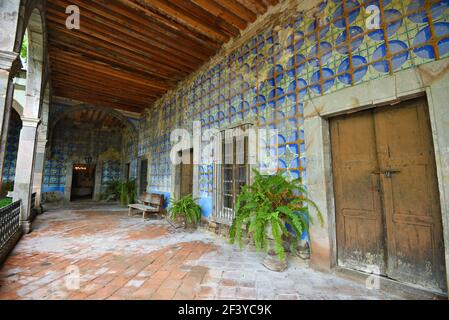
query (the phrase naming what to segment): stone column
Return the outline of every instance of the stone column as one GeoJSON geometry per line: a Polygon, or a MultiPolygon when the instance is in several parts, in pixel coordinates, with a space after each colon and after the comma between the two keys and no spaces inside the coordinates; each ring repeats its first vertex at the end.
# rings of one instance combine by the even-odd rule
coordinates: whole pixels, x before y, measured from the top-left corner
{"type": "Polygon", "coordinates": [[[71,202],[71,194],[73,175],[73,166],[74,162],[72,161],[67,161],[66,166],[66,182],[64,192],[64,201],[66,204],[71,202]]]}
{"type": "Polygon", "coordinates": [[[48,126],[49,108],[50,99],[48,90],[46,92],[45,97],[43,102],[41,116],[41,122],[38,128],[37,137],[37,143],[36,148],[34,172],[33,181],[33,193],[36,193],[36,207],[41,214],[42,187],[44,175],[45,153],[46,151],[48,126]]]}
{"type": "Polygon", "coordinates": [[[101,199],[101,195],[102,177],[103,165],[103,161],[98,161],[96,165],[95,176],[95,182],[93,196],[93,200],[96,201],[100,201],[101,199]]]}
{"type": "Polygon", "coordinates": [[[46,150],[47,140],[41,140],[41,136],[40,138],[38,134],[38,140],[36,145],[35,160],[33,179],[32,190],[33,193],[36,193],[36,208],[41,214],[42,187],[44,175],[45,152],[46,150]]]}
{"type": "Polygon", "coordinates": [[[36,147],[37,126],[38,126],[40,120],[36,118],[28,118],[22,117],[22,129],[20,135],[17,160],[16,172],[14,188],[14,201],[22,200],[21,215],[21,222],[24,233],[29,233],[31,230],[30,212],[31,204],[34,158],[36,147]]]}

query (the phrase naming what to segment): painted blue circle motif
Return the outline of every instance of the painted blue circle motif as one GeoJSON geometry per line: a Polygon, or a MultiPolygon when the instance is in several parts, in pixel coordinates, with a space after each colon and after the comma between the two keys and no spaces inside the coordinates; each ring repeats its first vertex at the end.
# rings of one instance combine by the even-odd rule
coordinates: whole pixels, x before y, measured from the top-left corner
{"type": "Polygon", "coordinates": [[[291,70],[289,70],[287,71],[287,75],[292,78],[296,78],[295,77],[297,75],[300,75],[303,71],[305,67],[305,63],[306,57],[305,59],[304,55],[298,53],[297,55],[296,53],[296,63],[297,65],[296,70],[296,74],[295,76],[295,69],[291,69],[294,67],[295,63],[295,57],[291,57],[288,61],[287,66],[287,68],[291,70]]]}
{"type": "Polygon", "coordinates": [[[303,46],[305,41],[304,34],[304,33],[300,31],[296,31],[295,33],[290,35],[287,39],[287,46],[288,46],[287,50],[291,51],[289,52],[294,52],[293,48],[293,44],[295,44],[295,49],[298,50],[303,46]]]}
{"type": "Polygon", "coordinates": [[[310,65],[314,67],[319,67],[321,59],[321,64],[323,64],[327,63],[332,56],[332,46],[330,43],[326,42],[321,42],[320,45],[320,50],[318,50],[318,44],[314,45],[311,49],[308,56],[309,62],[310,65]],[[318,57],[318,51],[320,51],[321,55],[320,59],[318,57]]]}
{"type": "Polygon", "coordinates": [[[284,90],[281,88],[276,88],[276,89],[271,91],[269,95],[269,99],[274,99],[272,98],[284,96],[284,90]]]}
{"type": "MultiPolygon", "coordinates": [[[[449,51],[449,22],[438,22],[434,24],[434,28],[436,36],[441,37],[447,37],[438,42],[438,50],[440,56],[446,55],[449,51]]],[[[427,43],[431,38],[430,27],[426,26],[418,32],[414,39],[413,44],[414,47],[427,43]]],[[[433,47],[430,45],[426,45],[414,49],[414,53],[418,56],[425,59],[435,59],[435,55],[433,47]]]]}
{"type": "MultiPolygon", "coordinates": [[[[407,45],[403,42],[398,40],[393,40],[389,42],[390,51],[393,57],[392,58],[393,70],[396,70],[402,66],[407,60],[409,56],[409,52],[404,50],[408,49],[407,45]]],[[[373,66],[377,71],[382,73],[386,73],[390,72],[389,64],[387,60],[383,60],[374,63],[373,66]]],[[[382,44],[377,48],[373,54],[372,59],[374,61],[380,59],[385,58],[386,54],[386,45],[382,44]]]]}
{"type": "MultiPolygon", "coordinates": [[[[407,8],[408,19],[415,23],[427,23],[428,21],[427,12],[423,9],[425,4],[425,0],[413,0],[407,8]],[[411,14],[410,13],[416,10],[420,9],[421,7],[422,9],[415,13],[411,14]]],[[[431,10],[432,18],[435,20],[439,18],[449,7],[449,0],[444,0],[435,3],[432,5],[431,10]]]]}
{"type": "Polygon", "coordinates": [[[293,102],[297,103],[296,102],[296,80],[295,80],[291,82],[288,87],[288,93],[287,98],[293,102]]]}
{"type": "MultiPolygon", "coordinates": [[[[368,70],[367,61],[363,56],[353,56],[352,59],[354,71],[354,83],[361,81],[366,74],[368,70]]],[[[347,72],[350,66],[349,57],[340,64],[338,71],[339,75],[338,77],[339,81],[345,84],[349,85],[353,84],[352,82],[351,75],[347,72]]]]}
{"type": "MultiPolygon", "coordinates": [[[[283,69],[282,65],[278,65],[280,64],[276,65],[276,82],[279,83],[283,78],[283,69]]],[[[274,77],[275,69],[273,68],[272,67],[268,75],[269,76],[269,80],[268,81],[271,86],[273,86],[275,85],[275,81],[274,77]]]]}
{"type": "MultiPolygon", "coordinates": [[[[353,51],[360,47],[364,40],[363,29],[357,26],[353,26],[349,28],[349,32],[351,40],[351,51],[353,51]]],[[[343,54],[348,54],[349,52],[347,42],[346,44],[347,38],[347,34],[346,30],[340,34],[336,40],[337,49],[336,49],[338,53],[343,54]]]]}
{"type": "MultiPolygon", "coordinates": [[[[387,26],[387,33],[388,37],[390,37],[394,35],[399,29],[402,25],[403,20],[402,22],[401,13],[397,10],[393,9],[389,9],[384,11],[384,17],[385,23],[387,26]]],[[[384,30],[382,29],[376,29],[376,30],[369,32],[368,35],[370,38],[376,41],[380,41],[384,40],[384,30]]]]}
{"type": "Polygon", "coordinates": [[[356,21],[357,18],[360,12],[359,2],[354,0],[347,0],[345,6],[342,4],[337,8],[333,15],[334,25],[338,28],[345,28],[346,26],[346,21],[344,17],[344,12],[348,12],[348,23],[351,24],[356,21]]]}
{"type": "Polygon", "coordinates": [[[307,93],[307,83],[304,79],[300,78],[296,80],[291,82],[288,88],[288,93],[287,97],[290,101],[295,102],[296,102],[296,88],[298,88],[298,99],[302,99],[307,93]]]}
{"type": "MultiPolygon", "coordinates": [[[[316,32],[317,25],[316,21],[314,21],[309,25],[308,30],[308,35],[309,33],[308,40],[311,41],[316,41],[316,32]]],[[[330,28],[328,24],[324,25],[326,26],[321,27],[319,32],[320,34],[320,38],[323,38],[328,32],[330,28]]]]}
{"type": "Polygon", "coordinates": [[[300,78],[298,80],[297,78],[298,94],[298,98],[300,99],[306,96],[307,92],[307,83],[304,79],[300,78]]]}
{"type": "Polygon", "coordinates": [[[323,88],[321,88],[321,84],[319,83],[321,79],[320,71],[319,70],[312,74],[312,83],[314,83],[315,84],[311,86],[311,90],[316,93],[320,94],[329,90],[334,85],[335,79],[333,78],[334,74],[334,73],[331,69],[327,68],[323,68],[322,70],[324,82],[323,84],[323,88]]]}

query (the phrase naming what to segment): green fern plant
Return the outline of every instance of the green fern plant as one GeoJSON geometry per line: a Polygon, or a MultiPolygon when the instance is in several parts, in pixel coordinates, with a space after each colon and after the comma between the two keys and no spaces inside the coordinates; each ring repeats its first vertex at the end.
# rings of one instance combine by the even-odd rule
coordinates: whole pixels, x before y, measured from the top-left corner
{"type": "Polygon", "coordinates": [[[114,180],[108,183],[106,188],[105,193],[106,198],[108,198],[120,200],[120,203],[125,206],[131,203],[136,203],[137,195],[137,185],[135,179],[133,179],[126,181],[114,180]]]}
{"type": "Polygon", "coordinates": [[[182,197],[178,200],[171,199],[170,204],[168,211],[171,219],[175,220],[180,216],[185,222],[185,226],[193,225],[197,226],[201,219],[201,208],[197,203],[197,199],[194,199],[191,194],[186,196],[182,197]]]}
{"type": "Polygon", "coordinates": [[[120,180],[113,180],[109,182],[108,182],[105,189],[104,196],[104,197],[107,201],[108,199],[113,200],[117,200],[120,198],[121,192],[121,188],[122,184],[120,180]]]}
{"type": "Polygon", "coordinates": [[[322,216],[316,204],[307,197],[307,193],[301,185],[299,179],[289,181],[279,173],[275,175],[263,175],[254,169],[255,175],[253,184],[244,186],[236,201],[236,215],[230,230],[230,235],[231,243],[239,242],[241,248],[243,244],[242,238],[244,229],[258,251],[263,250],[267,252],[270,250],[269,240],[270,236],[273,238],[273,250],[281,261],[285,261],[286,255],[283,243],[286,239],[294,248],[298,247],[300,237],[304,231],[308,231],[310,223],[315,223],[310,215],[309,206],[316,209],[318,221],[321,225],[323,222],[322,216]],[[288,224],[294,233],[289,232],[286,226],[288,224]]]}

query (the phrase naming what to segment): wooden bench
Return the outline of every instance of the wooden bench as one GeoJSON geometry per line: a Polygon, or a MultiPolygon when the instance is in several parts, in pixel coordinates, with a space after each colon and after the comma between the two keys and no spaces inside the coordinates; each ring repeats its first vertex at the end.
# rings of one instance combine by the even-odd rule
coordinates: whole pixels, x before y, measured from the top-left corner
{"type": "Polygon", "coordinates": [[[155,214],[157,215],[162,213],[163,209],[163,204],[164,200],[163,195],[159,194],[150,193],[143,193],[140,197],[137,204],[128,204],[129,210],[129,216],[132,216],[133,210],[142,212],[142,218],[145,219],[145,214],[148,213],[155,214]]]}

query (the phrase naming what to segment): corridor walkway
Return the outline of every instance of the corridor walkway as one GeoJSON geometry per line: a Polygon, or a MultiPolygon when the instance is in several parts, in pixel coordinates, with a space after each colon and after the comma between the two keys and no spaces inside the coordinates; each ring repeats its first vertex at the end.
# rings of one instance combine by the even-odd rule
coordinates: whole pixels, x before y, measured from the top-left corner
{"type": "Polygon", "coordinates": [[[0,271],[0,299],[215,299],[397,299],[398,297],[366,288],[362,285],[328,274],[316,272],[297,262],[291,263],[289,269],[282,273],[268,272],[260,263],[262,256],[249,249],[242,252],[221,238],[202,230],[192,233],[176,230],[163,220],[148,220],[143,223],[139,216],[128,217],[126,211],[117,207],[97,206],[89,209],[78,206],[71,209],[53,209],[38,217],[34,225],[33,232],[22,239],[0,271]],[[80,278],[75,277],[79,271],[80,278]]]}

